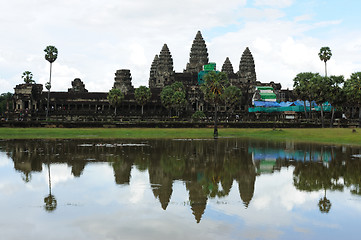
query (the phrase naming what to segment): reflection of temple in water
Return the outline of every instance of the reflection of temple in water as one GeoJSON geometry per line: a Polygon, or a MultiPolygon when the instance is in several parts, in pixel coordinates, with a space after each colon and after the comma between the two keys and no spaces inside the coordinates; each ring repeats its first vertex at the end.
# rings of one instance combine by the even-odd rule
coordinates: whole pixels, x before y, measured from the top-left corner
{"type": "MultiPolygon", "coordinates": [[[[234,183],[238,183],[240,197],[245,207],[249,207],[254,196],[256,177],[261,174],[268,174],[279,170],[283,167],[294,167],[294,186],[301,191],[334,190],[341,190],[346,186],[351,187],[352,194],[360,194],[361,182],[359,176],[361,169],[361,163],[345,157],[354,154],[352,148],[328,147],[309,144],[269,143],[253,141],[243,141],[235,139],[225,139],[223,140],[192,140],[186,141],[164,140],[150,140],[140,144],[134,140],[134,143],[127,144],[117,143],[102,143],[98,141],[6,141],[0,143],[1,150],[6,152],[13,160],[15,169],[23,174],[24,181],[31,181],[31,173],[43,171],[43,164],[63,163],[71,167],[74,177],[80,177],[85,167],[89,164],[97,162],[107,162],[112,167],[116,184],[124,185],[130,184],[132,168],[136,168],[141,171],[148,171],[150,184],[155,198],[159,200],[161,208],[166,210],[170,203],[173,191],[173,181],[183,181],[189,195],[189,204],[196,221],[200,222],[210,198],[221,198],[228,195],[234,183]],[[344,182],[339,181],[342,176],[344,182]]],[[[322,201],[327,202],[328,198],[322,201]]]]}

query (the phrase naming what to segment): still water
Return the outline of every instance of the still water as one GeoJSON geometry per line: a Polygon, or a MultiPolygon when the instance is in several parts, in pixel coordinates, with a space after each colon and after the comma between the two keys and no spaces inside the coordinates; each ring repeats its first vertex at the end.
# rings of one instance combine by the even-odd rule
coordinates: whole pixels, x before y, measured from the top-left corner
{"type": "Polygon", "coordinates": [[[0,225],[1,239],[173,239],[354,239],[359,239],[361,208],[361,148],[348,146],[331,146],[285,142],[269,142],[239,139],[197,140],[111,140],[93,141],[89,140],[35,141],[0,141],[0,225]]]}

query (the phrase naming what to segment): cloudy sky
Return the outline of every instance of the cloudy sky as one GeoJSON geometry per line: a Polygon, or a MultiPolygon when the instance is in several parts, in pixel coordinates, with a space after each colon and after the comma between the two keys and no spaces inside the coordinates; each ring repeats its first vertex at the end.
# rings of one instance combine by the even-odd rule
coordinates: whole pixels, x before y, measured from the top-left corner
{"type": "Polygon", "coordinates": [[[149,70],[154,56],[159,53],[164,43],[167,43],[173,57],[175,72],[182,72],[188,62],[191,45],[198,30],[200,30],[206,42],[210,61],[216,62],[219,70],[227,56],[231,59],[234,70],[238,71],[240,58],[245,48],[249,47],[255,60],[257,79],[262,82],[280,82],[283,88],[292,88],[292,80],[297,73],[308,71],[324,73],[324,66],[317,55],[321,47],[329,46],[334,54],[328,64],[328,74],[348,76],[352,73],[361,70],[361,33],[359,25],[361,18],[359,11],[361,7],[361,0],[229,0],[225,1],[205,0],[185,0],[181,1],[165,0],[64,0],[60,1],[38,0],[12,0],[0,2],[0,93],[12,91],[15,85],[22,82],[21,76],[24,71],[32,71],[35,82],[44,84],[49,79],[49,64],[44,58],[44,50],[47,45],[55,45],[59,51],[59,57],[53,65],[52,91],[67,91],[73,78],[81,78],[89,91],[108,91],[113,86],[114,74],[117,69],[130,69],[135,87],[142,85],[148,86],[149,70]]]}

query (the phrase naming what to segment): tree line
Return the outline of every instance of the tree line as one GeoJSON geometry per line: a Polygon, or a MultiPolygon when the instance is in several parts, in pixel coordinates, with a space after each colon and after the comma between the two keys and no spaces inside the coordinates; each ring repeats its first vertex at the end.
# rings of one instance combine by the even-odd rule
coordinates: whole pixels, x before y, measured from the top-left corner
{"type": "Polygon", "coordinates": [[[311,110],[311,102],[314,102],[321,107],[321,123],[324,128],[324,113],[323,104],[328,101],[331,105],[331,116],[330,127],[333,127],[335,108],[343,111],[350,106],[355,107],[359,107],[359,127],[361,127],[361,72],[353,73],[346,81],[342,75],[338,76],[330,75],[332,76],[327,76],[327,61],[331,59],[332,54],[329,47],[324,47],[320,49],[319,57],[321,61],[325,61],[325,76],[322,76],[318,73],[304,72],[297,74],[293,81],[294,93],[300,100],[304,101],[304,109],[305,119],[310,118],[309,111],[311,110]],[[306,100],[310,103],[309,107],[306,106],[306,100]]]}

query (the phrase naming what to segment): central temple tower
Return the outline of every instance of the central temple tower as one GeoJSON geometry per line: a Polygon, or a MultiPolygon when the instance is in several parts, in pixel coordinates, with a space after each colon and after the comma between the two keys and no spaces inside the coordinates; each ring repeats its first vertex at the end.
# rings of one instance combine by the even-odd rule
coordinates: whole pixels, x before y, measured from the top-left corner
{"type": "Polygon", "coordinates": [[[208,54],[206,44],[204,40],[200,31],[198,31],[194,40],[191,48],[190,55],[189,64],[188,62],[186,68],[185,72],[194,72],[198,73],[198,72],[202,71],[203,65],[209,64],[208,63],[209,59],[208,58],[208,54]]]}

